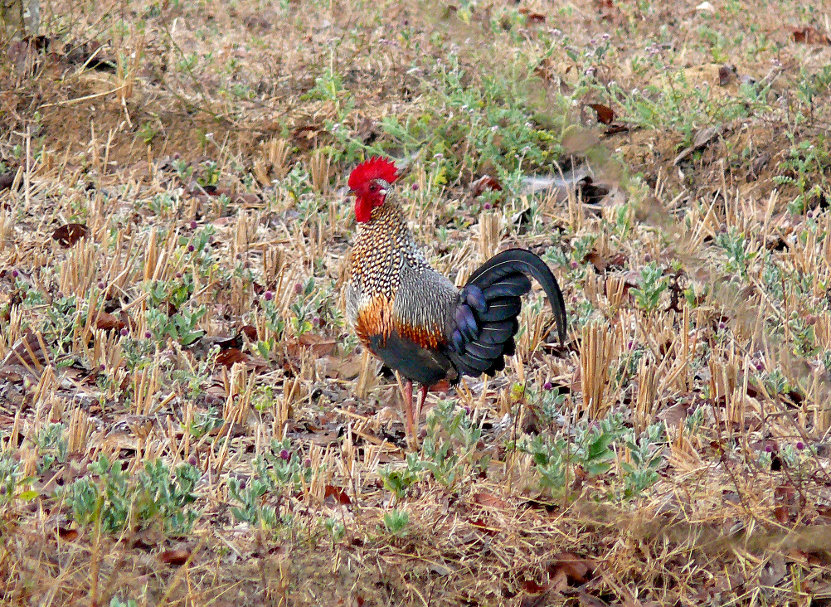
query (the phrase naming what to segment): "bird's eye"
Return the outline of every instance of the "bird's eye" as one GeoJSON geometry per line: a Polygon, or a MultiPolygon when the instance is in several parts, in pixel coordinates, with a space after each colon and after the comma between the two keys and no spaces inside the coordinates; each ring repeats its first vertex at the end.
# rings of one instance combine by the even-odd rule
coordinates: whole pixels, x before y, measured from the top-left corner
{"type": "Polygon", "coordinates": [[[371,192],[372,191],[376,191],[378,188],[379,187],[375,184],[371,184],[369,188],[371,192]]]}

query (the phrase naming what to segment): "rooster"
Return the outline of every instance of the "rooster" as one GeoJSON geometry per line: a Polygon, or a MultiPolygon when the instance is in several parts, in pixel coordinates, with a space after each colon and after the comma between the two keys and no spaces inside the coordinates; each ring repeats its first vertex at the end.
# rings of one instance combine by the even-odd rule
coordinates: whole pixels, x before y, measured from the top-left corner
{"type": "Polygon", "coordinates": [[[562,293],[550,269],[538,256],[525,249],[508,249],[494,256],[476,270],[461,290],[430,266],[414,240],[392,187],[398,176],[397,168],[389,159],[373,158],[357,165],[350,175],[348,185],[355,198],[354,213],[359,226],[356,238],[347,260],[346,314],[360,341],[388,367],[399,372],[405,380],[404,389],[407,440],[410,445],[416,444],[413,402],[413,381],[421,384],[421,408],[430,386],[446,379],[454,384],[463,376],[493,375],[505,367],[504,356],[513,356],[522,296],[531,290],[530,275],[541,284],[551,305],[561,342],[566,338],[566,315],[562,293]]]}

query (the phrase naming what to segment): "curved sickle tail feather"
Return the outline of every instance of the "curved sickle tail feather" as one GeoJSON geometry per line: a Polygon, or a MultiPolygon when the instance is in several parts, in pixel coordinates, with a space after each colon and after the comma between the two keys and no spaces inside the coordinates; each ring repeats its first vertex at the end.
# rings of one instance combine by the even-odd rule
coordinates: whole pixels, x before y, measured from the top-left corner
{"type": "Polygon", "coordinates": [[[546,293],[554,315],[561,343],[566,339],[566,317],[564,300],[560,287],[548,266],[536,255],[525,249],[509,249],[498,254],[486,262],[473,273],[461,293],[455,316],[456,322],[451,334],[448,356],[460,373],[476,376],[484,373],[491,375],[504,368],[504,357],[512,355],[515,350],[514,336],[518,328],[518,315],[521,309],[521,296],[526,294],[532,289],[528,274],[538,281],[546,293]]]}

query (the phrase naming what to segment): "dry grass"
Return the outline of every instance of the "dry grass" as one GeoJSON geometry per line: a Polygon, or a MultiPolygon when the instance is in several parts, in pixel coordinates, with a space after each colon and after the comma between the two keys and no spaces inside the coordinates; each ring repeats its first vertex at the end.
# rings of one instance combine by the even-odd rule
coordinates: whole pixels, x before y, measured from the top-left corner
{"type": "Polygon", "coordinates": [[[775,2],[785,28],[752,2],[728,2],[710,11],[696,3],[491,4],[299,3],[44,2],[45,47],[37,51],[6,41],[0,62],[0,484],[9,464],[19,469],[15,483],[0,486],[0,591],[4,605],[103,605],[135,598],[136,605],[733,605],[822,605],[831,601],[831,481],[828,470],[831,260],[827,92],[799,97],[831,61],[829,14],[797,2],[775,2]],[[389,486],[389,472],[407,473],[397,381],[356,348],[339,312],[343,257],[353,229],[344,178],[362,152],[379,144],[398,154],[410,218],[434,265],[460,283],[487,257],[508,244],[553,251],[572,326],[566,348],[549,342],[550,319],[544,308],[525,307],[517,355],[497,378],[464,382],[448,394],[482,436],[466,446],[443,425],[431,426],[422,445],[452,441],[459,459],[448,471],[425,473],[399,496],[389,486]],[[430,154],[392,147],[388,118],[427,120],[452,53],[463,69],[463,87],[477,88],[495,74],[533,73],[515,89],[562,148],[563,170],[532,165],[528,170],[551,182],[568,177],[571,164],[592,166],[595,188],[559,188],[484,204],[470,192],[472,182],[501,168],[462,136],[442,153],[458,160],[449,179],[441,178],[435,119],[426,128],[430,154]],[[140,502],[130,502],[124,527],[107,531],[106,497],[81,521],[73,488],[86,477],[102,496],[114,477],[87,468],[103,454],[115,462],[132,488],[149,461],[197,469],[192,530],[172,532],[173,510],[142,518],[140,502]],[[588,462],[567,462],[564,485],[547,488],[524,440],[537,435],[576,439],[613,413],[638,437],[657,422],[665,423],[655,482],[626,495],[639,445],[619,442],[602,472],[592,473],[588,462]],[[267,490],[251,505],[257,517],[270,508],[277,520],[242,521],[232,487],[251,487],[274,439],[287,439],[300,470],[296,483],[267,490]],[[52,233],[73,222],[86,225],[86,237],[63,247],[52,233]],[[588,102],[610,105],[624,131],[599,125],[588,102]],[[723,62],[763,83],[755,94],[718,69],[723,62]],[[564,396],[550,418],[548,382],[564,396]],[[792,202],[814,184],[802,210],[792,202]],[[664,283],[652,306],[647,291],[664,283]],[[407,516],[399,530],[388,517],[407,516]]]}

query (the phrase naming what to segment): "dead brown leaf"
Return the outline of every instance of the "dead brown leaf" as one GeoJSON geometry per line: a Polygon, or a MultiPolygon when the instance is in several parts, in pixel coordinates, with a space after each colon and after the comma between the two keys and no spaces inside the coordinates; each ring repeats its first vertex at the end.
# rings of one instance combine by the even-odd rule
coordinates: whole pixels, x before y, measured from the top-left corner
{"type": "Polygon", "coordinates": [[[158,559],[163,563],[173,566],[180,566],[185,564],[192,554],[189,550],[181,549],[173,549],[171,550],[164,551],[158,555],[158,559]]]}
{"type": "Polygon", "coordinates": [[[729,64],[725,64],[720,66],[718,71],[719,85],[723,87],[728,85],[731,82],[737,77],[737,70],[735,66],[729,64]]]}
{"type": "Polygon", "coordinates": [[[587,105],[596,112],[598,122],[605,125],[611,124],[615,117],[615,112],[609,107],[605,105],[597,103],[592,103],[587,105]]]}
{"type": "Polygon", "coordinates": [[[79,240],[88,236],[89,231],[86,225],[78,223],[69,223],[58,228],[53,232],[52,237],[55,240],[62,246],[69,247],[73,245],[79,240]]]}
{"type": "Polygon", "coordinates": [[[15,174],[12,172],[7,172],[0,174],[0,191],[11,187],[14,181],[15,174]]]}
{"type": "Polygon", "coordinates": [[[508,509],[509,505],[506,501],[493,494],[486,492],[480,492],[473,495],[473,499],[474,503],[490,508],[503,509],[508,509]]]}
{"type": "Polygon", "coordinates": [[[336,502],[342,505],[348,505],[352,503],[350,498],[343,488],[331,485],[326,485],[324,495],[324,499],[332,498],[336,502]]]}
{"type": "Polygon", "coordinates": [[[572,553],[558,553],[548,566],[549,573],[553,579],[564,577],[569,585],[578,585],[587,582],[596,567],[596,562],[592,559],[580,557],[572,553]]]}
{"type": "Polygon", "coordinates": [[[65,541],[73,541],[79,537],[79,530],[72,528],[59,527],[58,532],[59,538],[65,541]]]}
{"type": "Polygon", "coordinates": [[[250,358],[247,354],[243,353],[240,349],[232,347],[222,351],[217,355],[216,362],[230,369],[234,364],[239,362],[243,363],[247,363],[250,358]]]}
{"type": "Polygon", "coordinates": [[[21,381],[27,375],[38,377],[43,369],[49,362],[49,355],[48,350],[44,348],[45,344],[39,333],[28,330],[15,344],[0,364],[0,379],[5,379],[11,381],[21,381]]]}
{"type": "Polygon", "coordinates": [[[831,44],[831,39],[829,37],[812,26],[806,26],[802,28],[795,28],[791,30],[791,35],[794,42],[803,44],[814,45],[827,45],[831,44]]]}
{"type": "Polygon", "coordinates": [[[478,197],[487,190],[502,191],[503,187],[497,179],[489,175],[484,175],[471,184],[471,193],[474,198],[478,197]]]}
{"type": "Polygon", "coordinates": [[[245,325],[240,328],[240,334],[245,335],[249,341],[256,342],[258,339],[258,335],[257,331],[255,327],[251,325],[245,325]]]}
{"type": "Polygon", "coordinates": [[[679,153],[673,161],[673,165],[676,166],[694,152],[707,146],[716,139],[722,132],[723,128],[720,126],[713,126],[703,128],[696,132],[692,145],[686,148],[679,153]]]}
{"type": "Polygon", "coordinates": [[[304,350],[311,350],[314,355],[318,357],[324,357],[330,355],[334,352],[337,343],[336,339],[325,337],[311,333],[304,333],[299,337],[288,342],[286,346],[287,353],[292,357],[299,358],[304,350]]]}
{"type": "Polygon", "coordinates": [[[112,330],[119,330],[125,327],[126,325],[122,320],[112,314],[100,311],[96,319],[96,329],[107,331],[112,330]]]}
{"type": "Polygon", "coordinates": [[[548,586],[540,584],[534,580],[524,580],[521,585],[524,592],[534,595],[540,594],[544,592],[548,589],[548,586]]]}

